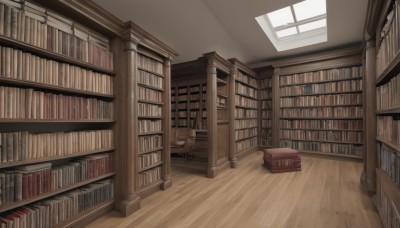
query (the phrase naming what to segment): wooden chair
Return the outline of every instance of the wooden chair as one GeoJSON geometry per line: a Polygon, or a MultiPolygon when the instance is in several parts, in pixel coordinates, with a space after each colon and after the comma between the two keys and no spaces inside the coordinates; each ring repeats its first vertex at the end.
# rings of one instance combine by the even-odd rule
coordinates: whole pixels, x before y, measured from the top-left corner
{"type": "Polygon", "coordinates": [[[188,154],[191,154],[195,146],[196,133],[195,129],[187,128],[171,128],[171,154],[182,154],[186,159],[188,154]]]}

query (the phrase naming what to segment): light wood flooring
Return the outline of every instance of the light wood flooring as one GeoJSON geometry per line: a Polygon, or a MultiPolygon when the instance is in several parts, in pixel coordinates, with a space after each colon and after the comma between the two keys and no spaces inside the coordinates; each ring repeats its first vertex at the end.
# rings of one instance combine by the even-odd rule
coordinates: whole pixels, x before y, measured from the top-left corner
{"type": "Polygon", "coordinates": [[[87,226],[92,228],[107,227],[117,228],[124,227],[208,227],[245,227],[298,228],[331,228],[380,228],[381,226],[378,215],[369,196],[361,191],[359,179],[362,168],[362,163],[319,158],[302,155],[302,172],[272,174],[262,166],[262,156],[260,151],[248,156],[239,162],[237,169],[226,170],[214,179],[208,179],[203,174],[174,168],[172,173],[173,185],[169,190],[156,192],[142,201],[142,208],[130,216],[125,218],[121,217],[117,212],[112,212],[87,226]]]}

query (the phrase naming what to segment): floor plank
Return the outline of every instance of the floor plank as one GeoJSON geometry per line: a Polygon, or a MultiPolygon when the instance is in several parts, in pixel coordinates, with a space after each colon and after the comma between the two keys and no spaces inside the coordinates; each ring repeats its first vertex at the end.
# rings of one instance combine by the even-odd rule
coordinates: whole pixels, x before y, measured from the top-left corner
{"type": "Polygon", "coordinates": [[[121,228],[126,227],[258,227],[308,228],[313,227],[336,228],[377,228],[381,227],[378,215],[369,196],[361,191],[359,179],[362,168],[362,163],[312,157],[313,156],[302,155],[302,172],[272,174],[262,166],[262,157],[261,152],[256,152],[241,160],[237,169],[226,170],[214,179],[205,178],[204,173],[172,168],[173,185],[169,190],[157,192],[142,201],[142,208],[127,218],[123,218],[116,212],[112,212],[89,225],[90,228],[105,227],[121,228]]]}

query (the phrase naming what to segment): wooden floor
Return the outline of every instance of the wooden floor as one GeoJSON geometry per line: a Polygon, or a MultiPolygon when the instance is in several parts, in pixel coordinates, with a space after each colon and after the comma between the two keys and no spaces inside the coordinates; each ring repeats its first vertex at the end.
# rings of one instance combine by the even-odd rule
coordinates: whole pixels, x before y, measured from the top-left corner
{"type": "Polygon", "coordinates": [[[202,174],[173,169],[173,186],[168,190],[155,193],[142,201],[142,208],[127,218],[121,217],[117,212],[113,212],[89,225],[94,228],[103,227],[146,227],[238,227],[305,228],[328,228],[332,227],[343,228],[377,228],[381,227],[378,215],[373,205],[371,198],[361,191],[359,181],[362,164],[353,162],[318,158],[302,155],[302,172],[272,174],[262,166],[261,152],[257,152],[241,160],[237,169],[226,170],[214,179],[208,179],[202,174]]]}

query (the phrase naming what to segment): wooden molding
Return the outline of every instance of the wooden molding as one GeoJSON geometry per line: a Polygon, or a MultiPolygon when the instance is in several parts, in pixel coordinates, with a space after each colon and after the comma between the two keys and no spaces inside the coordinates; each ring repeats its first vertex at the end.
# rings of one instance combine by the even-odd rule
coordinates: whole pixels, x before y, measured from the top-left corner
{"type": "Polygon", "coordinates": [[[230,74],[231,63],[227,60],[225,59],[216,52],[215,51],[213,52],[209,52],[202,55],[208,59],[212,58],[215,60],[214,62],[218,69],[222,70],[223,71],[228,74],[230,74]]]}
{"type": "Polygon", "coordinates": [[[364,34],[365,40],[368,40],[375,36],[376,32],[376,28],[378,23],[379,16],[383,1],[379,0],[369,0],[368,2],[366,18],[365,19],[364,34]]]}
{"type": "Polygon", "coordinates": [[[119,202],[116,202],[115,206],[116,210],[120,212],[124,217],[128,216],[141,208],[140,197],[137,197],[131,200],[123,200],[119,202]]]}
{"type": "Polygon", "coordinates": [[[234,65],[234,66],[242,71],[243,71],[247,74],[253,77],[257,77],[257,75],[255,71],[239,60],[235,58],[230,58],[232,59],[228,59],[229,62],[234,65]]]}

